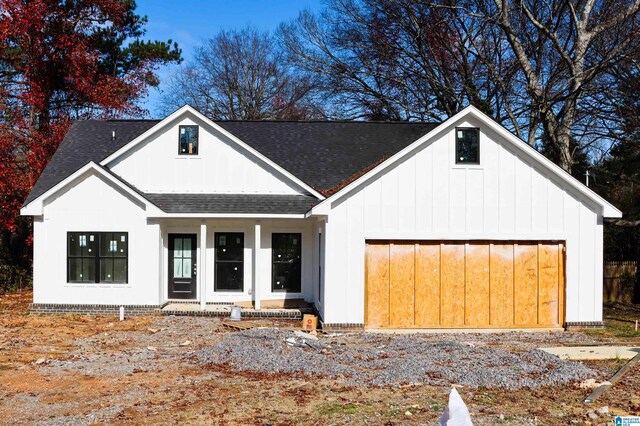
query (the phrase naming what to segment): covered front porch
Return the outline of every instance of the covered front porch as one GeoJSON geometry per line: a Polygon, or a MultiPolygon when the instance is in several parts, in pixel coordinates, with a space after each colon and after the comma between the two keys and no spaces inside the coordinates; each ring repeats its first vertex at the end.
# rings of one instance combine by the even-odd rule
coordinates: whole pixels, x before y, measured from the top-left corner
{"type": "Polygon", "coordinates": [[[303,313],[311,312],[319,293],[319,222],[314,218],[306,218],[302,215],[278,215],[274,218],[263,215],[240,217],[230,215],[150,218],[159,225],[161,253],[159,292],[163,314],[221,316],[228,315],[232,305],[243,306],[245,316],[267,316],[267,309],[271,317],[297,318],[303,313]]]}

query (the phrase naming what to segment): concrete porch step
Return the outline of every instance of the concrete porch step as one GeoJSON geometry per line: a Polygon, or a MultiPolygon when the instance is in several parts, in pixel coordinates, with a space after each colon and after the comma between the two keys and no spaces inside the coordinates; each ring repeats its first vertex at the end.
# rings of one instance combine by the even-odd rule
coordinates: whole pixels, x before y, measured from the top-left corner
{"type": "MultiPolygon", "coordinates": [[[[210,304],[206,305],[204,309],[201,309],[200,305],[195,303],[169,303],[160,310],[161,315],[166,316],[172,315],[179,316],[225,317],[230,316],[232,305],[226,305],[210,304]]],[[[258,310],[246,307],[241,307],[241,317],[246,318],[276,318],[297,319],[301,320],[304,314],[312,314],[316,311],[311,307],[289,308],[267,308],[258,310]]]]}

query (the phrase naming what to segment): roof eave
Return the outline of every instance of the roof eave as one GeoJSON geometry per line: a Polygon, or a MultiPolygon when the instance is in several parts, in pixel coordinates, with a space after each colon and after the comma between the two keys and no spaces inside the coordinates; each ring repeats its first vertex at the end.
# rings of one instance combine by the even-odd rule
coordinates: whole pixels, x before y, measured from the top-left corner
{"type": "Polygon", "coordinates": [[[306,213],[294,214],[279,214],[257,213],[168,213],[163,211],[159,213],[148,215],[149,218],[156,219],[186,218],[199,219],[221,218],[230,219],[306,219],[306,213]]]}

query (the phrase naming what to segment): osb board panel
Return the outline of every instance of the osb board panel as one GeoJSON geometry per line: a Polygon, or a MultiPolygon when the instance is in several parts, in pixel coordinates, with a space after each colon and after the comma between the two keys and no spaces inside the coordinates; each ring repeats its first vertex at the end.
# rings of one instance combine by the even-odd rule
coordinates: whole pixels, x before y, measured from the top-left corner
{"type": "Polygon", "coordinates": [[[464,325],[465,308],[465,246],[461,244],[442,244],[441,249],[441,325],[446,327],[451,326],[460,326],[464,325]]]}
{"type": "Polygon", "coordinates": [[[390,297],[389,319],[390,323],[399,326],[409,326],[414,324],[414,297],[415,293],[414,286],[414,270],[415,254],[414,245],[401,245],[391,244],[389,252],[390,254],[390,280],[389,299],[390,297]]]}
{"type": "Polygon", "coordinates": [[[513,251],[514,249],[513,244],[490,244],[490,325],[496,327],[510,327],[514,325],[513,312],[513,301],[514,281],[513,268],[514,264],[513,251]]]}
{"type": "Polygon", "coordinates": [[[490,258],[489,245],[485,244],[474,244],[466,244],[466,259],[465,272],[466,276],[465,293],[465,325],[472,325],[478,327],[487,327],[490,323],[490,281],[489,260],[490,258]]]}
{"type": "Polygon", "coordinates": [[[564,318],[564,252],[562,243],[510,242],[432,242],[383,242],[367,245],[366,275],[367,279],[365,322],[368,327],[427,328],[550,328],[563,326],[564,318]]]}
{"type": "Polygon", "coordinates": [[[416,257],[415,262],[415,322],[417,326],[428,327],[436,327],[440,325],[440,244],[415,244],[415,253],[416,257]]]}
{"type": "Polygon", "coordinates": [[[544,324],[557,325],[560,323],[559,312],[560,289],[559,284],[559,249],[558,245],[554,245],[540,244],[538,248],[539,278],[538,313],[538,324],[544,324]]]}
{"type": "Polygon", "coordinates": [[[386,326],[390,325],[389,318],[389,245],[383,244],[368,244],[366,248],[366,266],[365,320],[368,325],[373,326],[386,326]]]}
{"type": "Polygon", "coordinates": [[[514,299],[514,321],[516,326],[532,326],[538,323],[537,313],[538,295],[538,248],[537,244],[516,244],[514,247],[514,291],[513,295],[514,299]]]}
{"type": "Polygon", "coordinates": [[[558,283],[559,315],[559,323],[561,326],[564,325],[565,319],[565,291],[566,293],[565,282],[566,282],[565,277],[566,272],[565,269],[565,246],[561,242],[558,246],[558,283]]]}

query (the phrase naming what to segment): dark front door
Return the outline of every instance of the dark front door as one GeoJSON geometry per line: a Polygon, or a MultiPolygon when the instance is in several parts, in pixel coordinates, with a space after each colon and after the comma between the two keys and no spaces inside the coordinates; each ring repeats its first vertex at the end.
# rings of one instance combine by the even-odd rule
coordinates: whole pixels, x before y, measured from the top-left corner
{"type": "Polygon", "coordinates": [[[169,287],[168,297],[171,299],[196,299],[197,295],[196,290],[196,234],[169,234],[169,275],[168,279],[169,287]]]}
{"type": "Polygon", "coordinates": [[[244,240],[244,233],[221,232],[215,232],[215,291],[236,291],[241,292],[244,290],[243,283],[244,240]]]}

